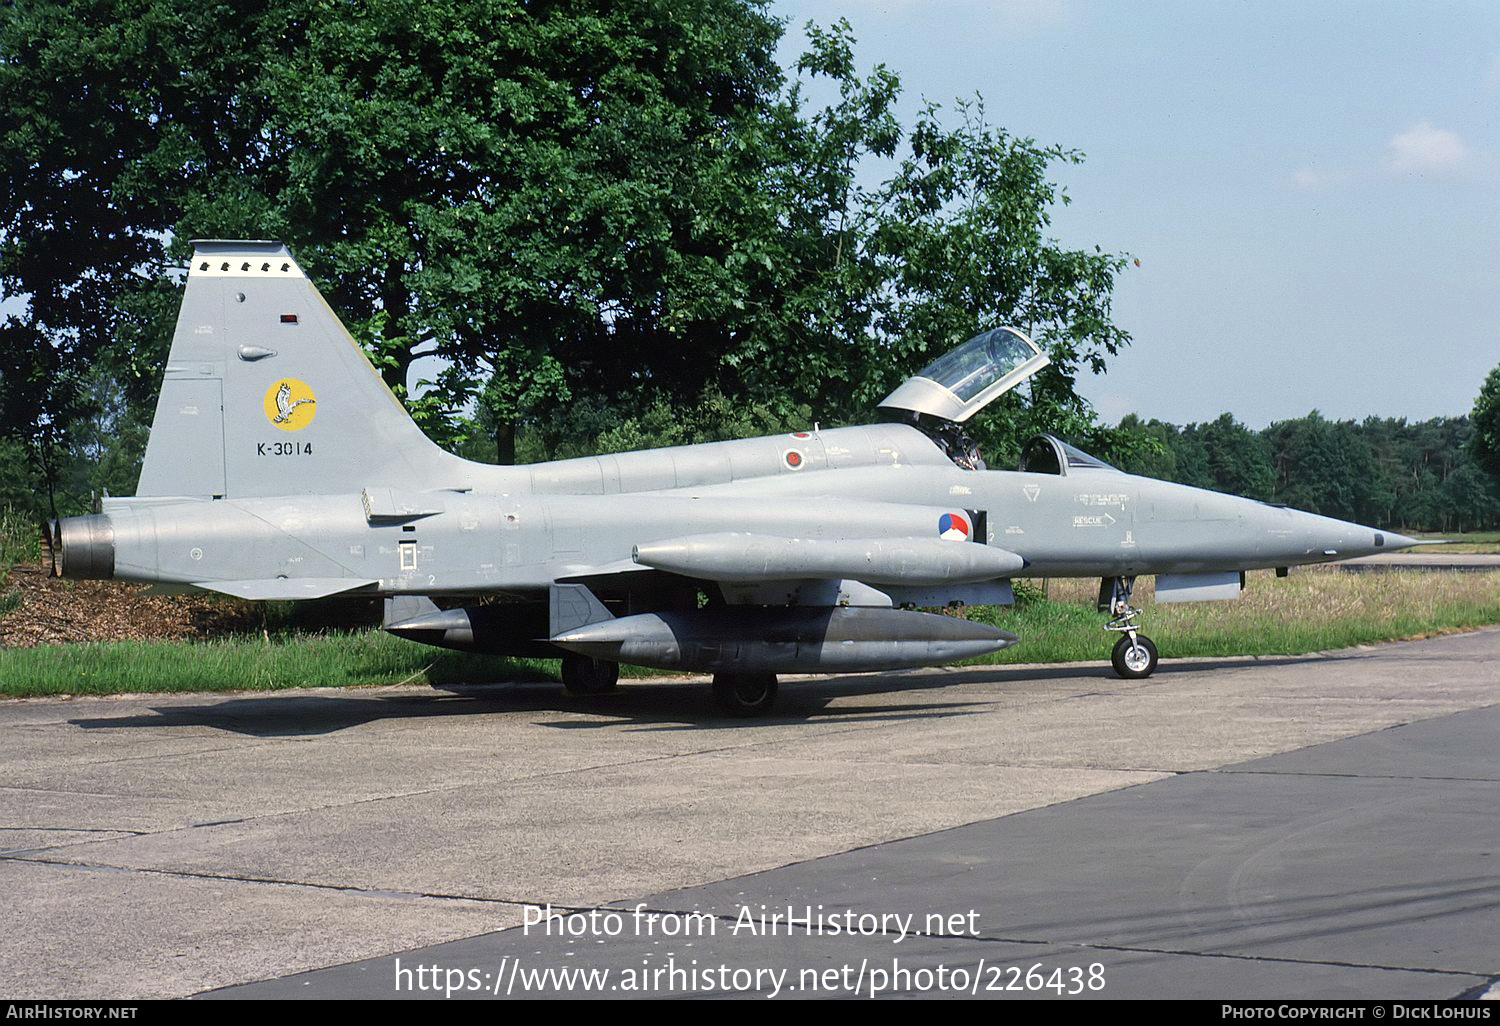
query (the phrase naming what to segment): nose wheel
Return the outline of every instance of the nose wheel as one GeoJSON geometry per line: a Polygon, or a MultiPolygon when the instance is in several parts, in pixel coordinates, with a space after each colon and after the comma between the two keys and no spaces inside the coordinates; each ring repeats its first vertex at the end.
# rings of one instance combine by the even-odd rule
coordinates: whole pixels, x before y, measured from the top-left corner
{"type": "Polygon", "coordinates": [[[1111,662],[1118,676],[1125,679],[1142,679],[1150,676],[1157,666],[1158,654],[1155,645],[1148,637],[1133,631],[1120,637],[1113,648],[1111,662]]]}
{"type": "Polygon", "coordinates": [[[1140,610],[1130,605],[1129,601],[1134,583],[1134,577],[1117,577],[1101,582],[1100,608],[1111,613],[1111,619],[1105,626],[1106,630],[1119,632],[1120,636],[1112,651],[1111,662],[1118,676],[1125,679],[1142,679],[1150,676],[1158,666],[1157,648],[1151,640],[1139,631],[1140,610]]]}

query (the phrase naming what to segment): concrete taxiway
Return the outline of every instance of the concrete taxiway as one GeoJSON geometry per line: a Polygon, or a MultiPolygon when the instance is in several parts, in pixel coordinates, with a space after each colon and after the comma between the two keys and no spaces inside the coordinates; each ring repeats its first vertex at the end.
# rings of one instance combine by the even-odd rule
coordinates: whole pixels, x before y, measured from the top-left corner
{"type": "Polygon", "coordinates": [[[1149,681],[1121,682],[1103,666],[956,668],[786,685],[779,717],[759,723],[722,720],[701,683],[640,682],[604,699],[566,699],[554,686],[510,685],[453,693],[411,689],[0,702],[0,972],[10,997],[396,996],[395,962],[494,974],[502,967],[653,968],[696,958],[703,967],[814,969],[964,966],[988,989],[998,968],[1103,969],[1103,996],[1444,997],[1485,992],[1500,973],[1500,825],[1500,629],[1300,658],[1170,661],[1149,681]],[[875,936],[728,934],[743,909],[821,906],[835,914],[978,916],[894,944],[889,928],[875,936]],[[714,937],[585,936],[549,938],[518,929],[530,904],[574,910],[605,906],[714,917],[714,937]]]}

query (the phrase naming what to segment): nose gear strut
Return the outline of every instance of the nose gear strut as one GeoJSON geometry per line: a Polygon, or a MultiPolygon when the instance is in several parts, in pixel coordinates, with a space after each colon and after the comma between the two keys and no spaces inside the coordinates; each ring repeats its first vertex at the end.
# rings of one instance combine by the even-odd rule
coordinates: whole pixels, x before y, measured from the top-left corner
{"type": "Polygon", "coordinates": [[[1117,674],[1124,679],[1142,679],[1150,676],[1156,668],[1158,661],[1157,649],[1153,642],[1140,631],[1138,621],[1141,611],[1129,604],[1135,581],[1133,577],[1106,578],[1101,581],[1100,608],[1112,615],[1104,629],[1122,634],[1112,650],[1111,661],[1117,674]]]}

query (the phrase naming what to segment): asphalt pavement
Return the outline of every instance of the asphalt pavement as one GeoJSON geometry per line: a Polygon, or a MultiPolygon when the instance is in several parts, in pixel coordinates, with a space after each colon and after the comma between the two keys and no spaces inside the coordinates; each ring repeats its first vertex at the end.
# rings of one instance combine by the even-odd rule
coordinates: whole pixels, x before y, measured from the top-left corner
{"type": "Polygon", "coordinates": [[[0,702],[0,973],[10,997],[381,997],[523,993],[833,995],[884,993],[1189,997],[1448,997],[1486,993],[1500,973],[1500,630],[1296,658],[1170,660],[1149,681],[1119,681],[1104,665],[951,669],[787,682],[776,718],[747,722],[722,719],[701,682],[630,681],[616,695],[577,700],[548,685],[503,683],[451,692],[412,688],[0,702]]]}

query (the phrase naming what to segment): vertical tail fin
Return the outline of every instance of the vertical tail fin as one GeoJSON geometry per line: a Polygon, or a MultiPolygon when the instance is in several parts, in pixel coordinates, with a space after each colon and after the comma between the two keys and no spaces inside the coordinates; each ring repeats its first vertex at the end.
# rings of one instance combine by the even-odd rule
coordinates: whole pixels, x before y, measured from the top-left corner
{"type": "Polygon", "coordinates": [[[420,431],[282,243],[252,241],[197,241],[137,491],[140,496],[242,497],[356,491],[367,485],[398,485],[418,489],[451,486],[462,476],[463,461],[441,450],[420,431]]]}

